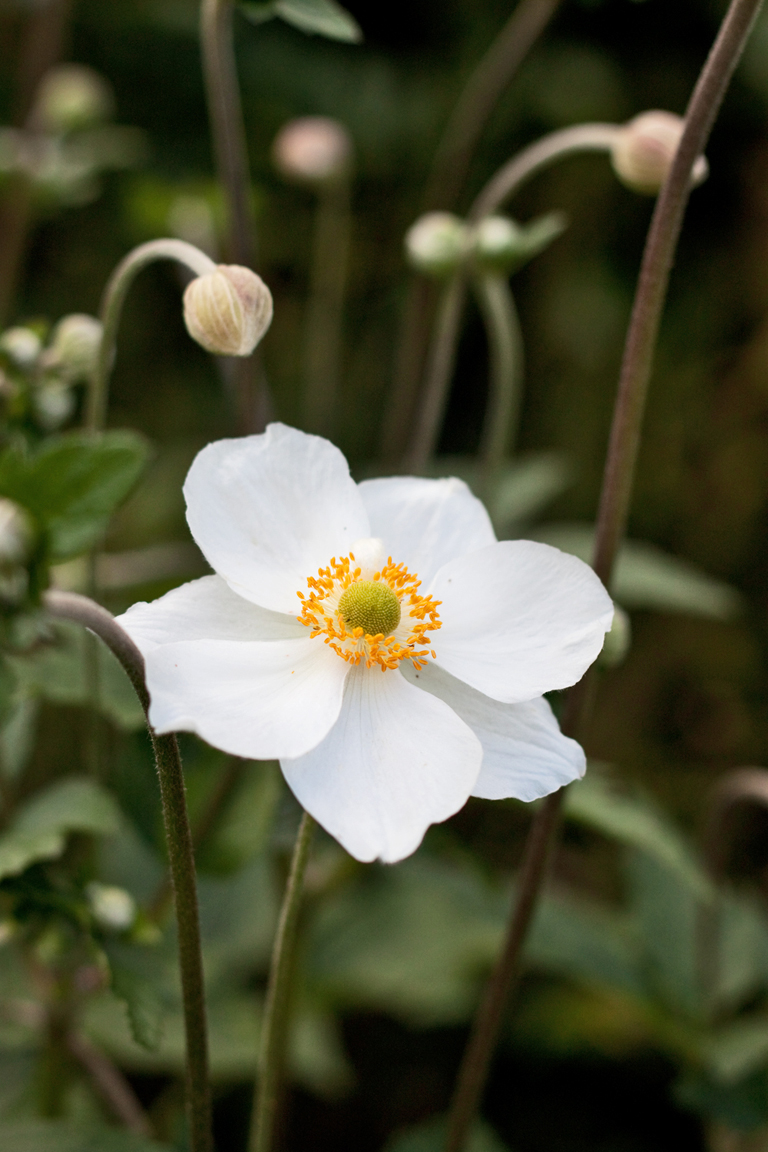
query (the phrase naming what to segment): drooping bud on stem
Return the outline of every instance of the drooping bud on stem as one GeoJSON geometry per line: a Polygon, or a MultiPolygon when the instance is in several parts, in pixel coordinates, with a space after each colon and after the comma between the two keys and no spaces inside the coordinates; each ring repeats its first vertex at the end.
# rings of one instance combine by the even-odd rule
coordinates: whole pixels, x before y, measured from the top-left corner
{"type": "Polygon", "coordinates": [[[273,158],[276,168],[286,179],[309,184],[319,184],[340,179],[349,173],[352,163],[352,143],[348,132],[342,124],[330,118],[318,116],[310,116],[292,120],[283,127],[276,137],[273,146],[273,158]]]}
{"type": "Polygon", "coordinates": [[[189,334],[206,350],[215,354],[231,356],[249,356],[266,332],[272,320],[273,308],[271,293],[260,277],[248,268],[235,265],[218,265],[212,272],[199,276],[189,284],[184,294],[184,319],[189,334]]]}
{"type": "MultiPolygon", "coordinates": [[[[619,180],[631,189],[642,194],[655,195],[659,192],[667,176],[683,132],[684,122],[682,118],[670,112],[659,110],[653,110],[638,115],[619,130],[611,150],[612,165],[619,180]]],[[[694,165],[691,181],[693,187],[703,182],[708,174],[708,164],[705,156],[700,155],[694,165]]]]}
{"type": "Polygon", "coordinates": [[[442,212],[430,212],[420,217],[406,233],[405,245],[408,261],[414,269],[427,275],[439,277],[447,276],[457,270],[466,253],[468,241],[468,231],[464,221],[452,213],[442,212]]]}

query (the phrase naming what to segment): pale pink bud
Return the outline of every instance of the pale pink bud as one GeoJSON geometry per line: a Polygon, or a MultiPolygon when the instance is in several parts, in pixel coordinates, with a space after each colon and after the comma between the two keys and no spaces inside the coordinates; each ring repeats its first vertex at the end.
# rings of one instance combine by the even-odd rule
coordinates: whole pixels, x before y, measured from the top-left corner
{"type": "Polygon", "coordinates": [[[236,356],[248,356],[266,332],[272,320],[273,308],[271,293],[261,278],[250,269],[235,265],[218,265],[214,271],[198,277],[188,285],[183,298],[185,324],[190,335],[208,351],[219,355],[236,356]]]}
{"type": "MultiPolygon", "coordinates": [[[[623,126],[618,133],[611,154],[613,168],[620,181],[633,190],[643,194],[656,195],[665,181],[683,132],[684,122],[681,117],[667,111],[653,110],[639,115],[623,126]]],[[[702,154],[696,161],[692,173],[692,187],[700,184],[708,176],[708,162],[702,154]]]]}
{"type": "Polygon", "coordinates": [[[275,165],[282,175],[288,179],[308,183],[321,183],[339,178],[349,171],[352,158],[352,143],[346,128],[336,120],[318,116],[312,116],[292,120],[281,129],[273,143],[273,158],[275,165]]]}

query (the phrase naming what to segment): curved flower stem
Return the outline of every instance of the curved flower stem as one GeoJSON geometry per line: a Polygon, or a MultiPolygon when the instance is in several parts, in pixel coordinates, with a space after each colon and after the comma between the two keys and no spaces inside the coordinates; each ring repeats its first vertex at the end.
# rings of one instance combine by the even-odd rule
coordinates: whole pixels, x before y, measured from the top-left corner
{"type": "MultiPolygon", "coordinates": [[[[684,131],[671,168],[656,204],[646,244],[625,349],[602,488],[592,567],[607,585],[625,528],[653,355],[672,262],[690,189],[690,177],[696,159],[703,151],[728,84],[763,0],[732,0],[690,100],[686,114],[684,131]]],[[[478,1014],[460,1071],[450,1115],[446,1152],[461,1152],[478,1106],[501,1025],[503,1009],[519,976],[522,950],[556,838],[563,790],[548,796],[536,812],[528,838],[517,899],[510,918],[505,944],[478,1014]]],[[[594,667],[569,691],[562,728],[565,734],[582,739],[591,711],[595,686],[594,667]]]]}
{"type": "MultiPolygon", "coordinates": [[[[428,361],[425,385],[415,432],[405,460],[408,470],[422,471],[433,451],[438,438],[455,359],[464,300],[463,275],[458,272],[445,291],[439,306],[428,361]]],[[[619,126],[607,124],[583,124],[550,134],[524,150],[501,168],[476,198],[467,220],[474,225],[498,208],[502,202],[540,171],[560,159],[580,152],[609,150],[619,126]]]]}
{"type": "Polygon", "coordinates": [[[562,0],[521,0],[474,70],[460,95],[449,120],[435,157],[425,199],[428,208],[451,208],[458,197],[478,141],[491,113],[522,62],[556,12],[562,0]]]}
{"type": "MultiPolygon", "coordinates": [[[[211,1101],[208,1062],[207,1024],[193,847],[187,811],[184,778],[175,734],[159,735],[150,730],[160,786],[167,847],[176,908],[179,957],[186,1037],[187,1098],[190,1152],[212,1152],[211,1101]]],[[[132,640],[106,609],[87,597],[72,593],[49,591],[44,596],[44,606],[55,617],[76,622],[91,630],[107,645],[123,666],[146,713],[149,706],[142,655],[132,640]]]]}
{"type": "Polygon", "coordinates": [[[343,311],[351,226],[350,196],[351,190],[350,173],[344,172],[335,180],[327,181],[319,187],[310,288],[305,329],[305,369],[304,424],[306,431],[332,437],[340,373],[343,311]]]}
{"type": "Polygon", "coordinates": [[[108,383],[115,356],[117,335],[122,309],[127,294],[137,274],[156,260],[174,260],[187,267],[197,276],[212,272],[216,266],[210,258],[191,244],[175,239],[160,239],[137,246],[117,265],[104,291],[100,311],[103,331],[96,368],[91,383],[86,412],[86,427],[93,432],[104,428],[108,396],[108,383]]]}
{"type": "Polygon", "coordinates": [[[466,296],[466,281],[463,271],[458,271],[445,286],[439,303],[432,342],[428,357],[425,383],[421,405],[411,445],[405,460],[405,470],[417,475],[422,473],[435,450],[446,407],[450,383],[456,357],[459,324],[466,296]]]}
{"type": "Polygon", "coordinates": [[[546,135],[519,153],[502,166],[484,187],[473,202],[468,215],[469,221],[475,223],[498,210],[502,203],[515,193],[534,176],[557,161],[578,153],[610,151],[620,129],[619,125],[598,122],[575,125],[546,135]]]}
{"type": "Polygon", "coordinates": [[[304,812],[297,835],[272,955],[263,1025],[253,1117],[248,1152],[271,1152],[288,1034],[291,979],[294,967],[295,949],[303,883],[315,822],[308,813],[304,812]]]}
{"type": "Polygon", "coordinates": [[[475,290],[488,337],[490,356],[490,390],[480,447],[480,482],[481,498],[488,502],[503,461],[515,442],[521,402],[524,366],[522,331],[507,277],[502,273],[488,272],[476,277],[475,290]]]}

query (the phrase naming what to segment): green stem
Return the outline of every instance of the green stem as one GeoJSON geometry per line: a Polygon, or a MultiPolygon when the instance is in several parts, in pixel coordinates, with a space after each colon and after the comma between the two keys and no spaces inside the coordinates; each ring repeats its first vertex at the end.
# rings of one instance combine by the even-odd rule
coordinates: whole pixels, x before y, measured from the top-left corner
{"type": "Polygon", "coordinates": [[[494,108],[523,61],[554,15],[562,0],[521,0],[473,71],[454,108],[435,156],[425,199],[428,209],[452,209],[462,187],[478,141],[494,108]]]}
{"type": "MultiPolygon", "coordinates": [[[[688,197],[694,163],[703,151],[728,84],[762,4],[762,0],[732,0],[690,100],[682,138],[658,200],[647,238],[626,345],[605,469],[596,534],[593,568],[607,584],[625,528],[650,371],[672,262],[688,197]]],[[[450,1114],[446,1152],[460,1152],[465,1146],[472,1121],[477,1111],[506,1006],[520,975],[522,951],[556,840],[563,790],[548,796],[536,811],[526,846],[517,899],[510,916],[505,943],[480,1008],[460,1070],[450,1114]]],[[[568,693],[562,732],[583,741],[594,700],[595,678],[594,667],[568,693]]]]}
{"type": "Polygon", "coordinates": [[[488,502],[502,465],[515,443],[522,395],[524,365],[522,331],[507,277],[500,273],[485,273],[476,278],[475,288],[489,343],[490,361],[490,391],[480,448],[480,482],[482,498],[488,502]]]}
{"type": "Polygon", "coordinates": [[[417,475],[422,474],[435,451],[447,404],[449,388],[456,357],[459,325],[466,295],[466,281],[462,271],[455,274],[444,287],[439,304],[431,346],[429,352],[422,400],[411,444],[404,465],[406,471],[417,475]]]}
{"type": "Polygon", "coordinates": [[[311,816],[305,812],[302,817],[296,841],[272,955],[263,1026],[254,1111],[250,1135],[249,1152],[271,1152],[288,1037],[291,982],[294,968],[295,950],[304,876],[315,823],[311,816]]]}
{"type": "Polygon", "coordinates": [[[107,407],[109,378],[115,358],[117,335],[124,301],[135,278],[146,266],[158,260],[174,260],[188,268],[198,277],[215,270],[216,265],[209,257],[192,245],[177,239],[160,239],[137,246],[118,264],[108,282],[103,295],[100,312],[103,330],[97,363],[89,392],[86,416],[86,427],[93,432],[104,428],[107,407]]]}
{"type": "MultiPolygon", "coordinates": [[[[175,734],[158,735],[149,727],[159,779],[166,839],[176,910],[178,944],[186,1040],[187,1102],[191,1152],[212,1152],[211,1101],[208,1060],[207,1022],[193,846],[187,810],[184,777],[175,734]]],[[[146,713],[149,707],[149,696],[146,688],[143,657],[134,643],[109,612],[85,596],[50,590],[44,597],[45,608],[55,617],[76,622],[91,630],[107,645],[123,666],[146,713]]]]}
{"type": "Polygon", "coordinates": [[[350,176],[346,173],[335,180],[325,182],[320,188],[315,230],[313,259],[305,334],[305,426],[307,431],[332,437],[340,374],[343,310],[351,226],[350,195],[350,176]]]}

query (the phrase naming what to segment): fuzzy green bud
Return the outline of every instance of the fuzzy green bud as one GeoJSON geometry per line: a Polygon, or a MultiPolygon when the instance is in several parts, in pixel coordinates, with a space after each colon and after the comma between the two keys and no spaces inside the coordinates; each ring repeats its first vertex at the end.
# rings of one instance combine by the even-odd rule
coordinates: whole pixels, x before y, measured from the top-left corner
{"type": "Polygon", "coordinates": [[[136,902],[129,892],[119,887],[93,882],[87,886],[87,894],[92,914],[99,925],[106,929],[114,931],[125,931],[133,925],[137,915],[136,902]]]}
{"type": "Polygon", "coordinates": [[[468,244],[468,228],[462,219],[448,212],[430,212],[420,217],[406,233],[405,242],[406,255],[410,264],[415,270],[430,276],[443,277],[449,275],[459,267],[465,256],[468,244]]]}
{"type": "MultiPolygon", "coordinates": [[[[652,110],[639,115],[623,126],[619,131],[611,151],[611,160],[614,171],[621,182],[634,191],[648,195],[657,195],[667,177],[684,129],[684,120],[670,111],[652,110]]],[[[708,164],[705,156],[701,155],[696,161],[692,172],[691,185],[696,186],[704,181],[708,174],[708,164]]]]}
{"type": "Polygon", "coordinates": [[[249,356],[268,329],[272,319],[273,307],[271,294],[267,286],[257,274],[245,267],[219,265],[214,271],[195,278],[188,286],[184,294],[184,319],[189,334],[208,351],[218,355],[249,356]]]}
{"type": "Polygon", "coordinates": [[[7,355],[14,365],[22,369],[29,369],[34,366],[41,351],[41,340],[36,332],[29,328],[23,327],[12,327],[4,332],[0,338],[0,350],[7,355]]]}
{"type": "Polygon", "coordinates": [[[34,537],[34,530],[28,514],[21,506],[11,499],[0,497],[0,566],[5,567],[24,564],[28,560],[31,553],[34,537]]]}
{"type": "Polygon", "coordinates": [[[103,332],[102,324],[96,318],[86,314],[71,314],[58,322],[53,330],[51,340],[43,358],[46,371],[53,372],[68,384],[88,379],[95,370],[103,332]]]}
{"type": "Polygon", "coordinates": [[[33,122],[39,130],[57,135],[92,127],[111,118],[114,108],[114,100],[111,87],[106,79],[89,67],[77,64],[60,64],[49,70],[43,78],[39,86],[32,115],[33,122]]]}

